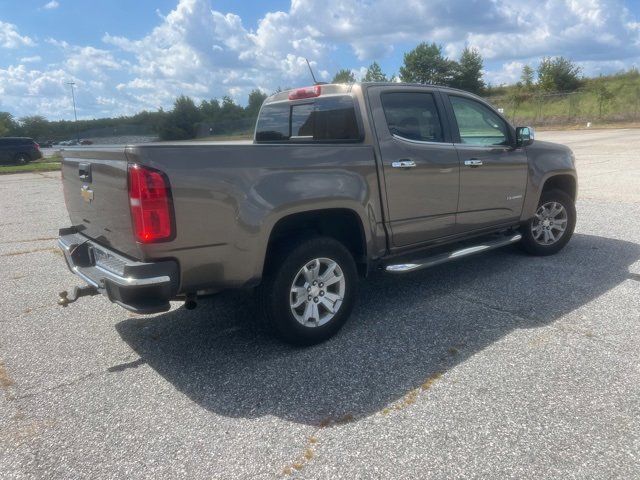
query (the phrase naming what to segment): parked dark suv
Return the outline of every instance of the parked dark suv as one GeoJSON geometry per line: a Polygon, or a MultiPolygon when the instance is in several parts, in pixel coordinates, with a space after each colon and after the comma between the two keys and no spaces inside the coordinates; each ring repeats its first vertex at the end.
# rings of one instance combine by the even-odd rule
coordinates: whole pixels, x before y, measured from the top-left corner
{"type": "Polygon", "coordinates": [[[11,163],[24,164],[43,157],[39,146],[33,139],[25,137],[5,137],[0,139],[0,163],[11,163]]]}

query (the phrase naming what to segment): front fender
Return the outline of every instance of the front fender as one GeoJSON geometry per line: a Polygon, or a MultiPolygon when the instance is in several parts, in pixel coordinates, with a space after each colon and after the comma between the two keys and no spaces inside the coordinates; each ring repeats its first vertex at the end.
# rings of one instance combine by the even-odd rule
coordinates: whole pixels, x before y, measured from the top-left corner
{"type": "Polygon", "coordinates": [[[545,184],[551,178],[560,175],[567,175],[573,178],[577,187],[577,175],[575,167],[575,159],[572,151],[567,146],[547,142],[537,141],[532,145],[527,147],[528,167],[528,177],[527,188],[521,216],[521,221],[527,221],[534,215],[545,184]]]}

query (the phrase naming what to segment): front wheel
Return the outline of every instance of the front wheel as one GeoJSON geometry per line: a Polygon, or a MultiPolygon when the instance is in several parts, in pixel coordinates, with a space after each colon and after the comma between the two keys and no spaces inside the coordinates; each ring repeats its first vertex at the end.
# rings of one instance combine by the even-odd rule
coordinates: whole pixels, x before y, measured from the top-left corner
{"type": "Polygon", "coordinates": [[[264,316],[276,333],[287,342],[300,345],[310,345],[322,342],[335,334],[347,320],[351,313],[356,295],[358,278],[355,263],[349,251],[339,242],[331,238],[322,237],[303,241],[291,250],[277,253],[271,262],[271,267],[267,273],[258,291],[260,305],[264,316]]]}
{"type": "Polygon", "coordinates": [[[551,190],[542,194],[534,217],[524,224],[522,228],[522,237],[521,245],[526,252],[535,255],[541,256],[554,254],[563,248],[569,241],[574,231],[576,220],[576,211],[574,203],[570,196],[559,190],[551,190]]]}

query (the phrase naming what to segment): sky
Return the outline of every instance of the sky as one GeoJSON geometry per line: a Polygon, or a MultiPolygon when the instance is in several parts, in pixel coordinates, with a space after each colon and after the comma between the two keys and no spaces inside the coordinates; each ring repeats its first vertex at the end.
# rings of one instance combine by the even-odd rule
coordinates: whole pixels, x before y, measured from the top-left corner
{"type": "Polygon", "coordinates": [[[405,0],[401,1],[361,0],[276,0],[272,1],[244,0],[0,0],[0,111],[8,111],[17,118],[38,114],[53,120],[74,118],[69,83],[75,82],[78,118],[96,118],[132,114],[146,109],[171,108],[174,99],[183,93],[199,100],[231,96],[238,104],[245,104],[249,92],[256,87],[268,94],[280,88],[309,85],[311,81],[305,61],[308,57],[319,79],[329,80],[339,68],[349,68],[359,77],[373,61],[377,61],[388,75],[397,73],[405,53],[423,41],[440,43],[448,56],[455,59],[466,46],[478,49],[485,60],[484,81],[493,85],[516,82],[525,63],[535,67],[543,56],[565,56],[577,62],[588,77],[640,66],[640,0],[405,0]]]}

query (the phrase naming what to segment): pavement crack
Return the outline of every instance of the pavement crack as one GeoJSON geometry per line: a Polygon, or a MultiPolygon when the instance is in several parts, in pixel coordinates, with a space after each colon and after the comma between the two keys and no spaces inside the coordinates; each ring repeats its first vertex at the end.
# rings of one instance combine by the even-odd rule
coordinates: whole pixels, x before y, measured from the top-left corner
{"type": "Polygon", "coordinates": [[[282,476],[287,476],[292,475],[295,471],[300,471],[315,457],[318,440],[316,436],[317,432],[325,427],[320,427],[315,433],[308,437],[301,454],[292,462],[284,467],[282,471],[282,476]]]}
{"type": "Polygon", "coordinates": [[[12,400],[20,400],[28,398],[36,397],[36,396],[63,388],[70,387],[74,386],[90,378],[103,375],[107,372],[101,371],[96,372],[92,372],[81,376],[69,381],[59,383],[48,388],[43,389],[33,392],[27,393],[22,395],[14,396],[12,400]]]}
{"type": "Polygon", "coordinates": [[[319,421],[317,429],[308,437],[304,445],[300,454],[292,461],[283,468],[281,474],[284,476],[288,476],[298,471],[300,471],[310,462],[316,457],[316,452],[318,441],[317,435],[323,430],[329,428],[348,424],[356,421],[355,417],[351,414],[346,414],[338,417],[327,417],[319,421]]]}
{"type": "Polygon", "coordinates": [[[402,410],[416,403],[418,397],[421,392],[424,392],[432,387],[432,385],[442,377],[442,372],[436,372],[429,377],[418,387],[409,391],[400,401],[393,404],[385,408],[380,412],[384,415],[387,415],[392,412],[402,410]]]}
{"type": "Polygon", "coordinates": [[[524,316],[517,312],[512,310],[493,305],[480,299],[476,297],[470,297],[451,292],[441,291],[462,301],[476,305],[480,305],[490,310],[506,314],[511,315],[522,321],[527,322],[534,320],[533,318],[524,316]]]}
{"type": "Polygon", "coordinates": [[[48,247],[46,248],[39,248],[28,250],[26,250],[1,254],[0,257],[7,257],[23,255],[40,252],[48,251],[58,255],[62,255],[59,249],[54,247],[48,247]]]}
{"type": "Polygon", "coordinates": [[[0,242],[0,244],[10,244],[27,243],[31,243],[43,241],[57,240],[59,238],[57,237],[40,237],[36,238],[30,239],[25,239],[8,241],[4,241],[0,242]]]}

